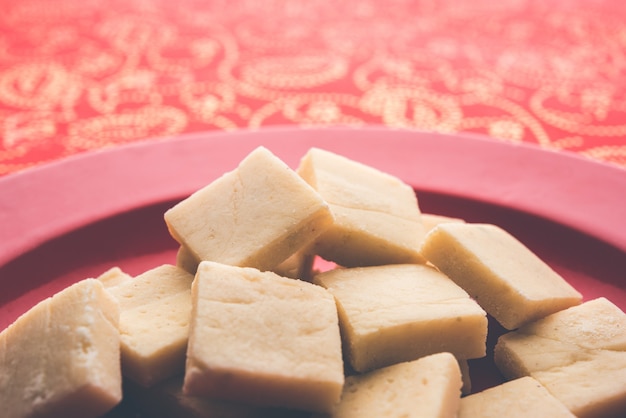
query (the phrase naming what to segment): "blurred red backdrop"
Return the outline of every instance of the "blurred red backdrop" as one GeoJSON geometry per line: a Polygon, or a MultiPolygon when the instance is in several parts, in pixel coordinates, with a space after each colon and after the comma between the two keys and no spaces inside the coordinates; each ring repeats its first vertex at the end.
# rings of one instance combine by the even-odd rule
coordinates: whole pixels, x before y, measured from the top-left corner
{"type": "Polygon", "coordinates": [[[540,147],[577,153],[603,162],[626,167],[626,2],[577,0],[541,1],[383,1],[367,0],[328,1],[60,0],[0,1],[0,176],[75,154],[141,140],[201,131],[247,129],[281,125],[315,126],[374,125],[445,132],[469,132],[485,134],[502,141],[534,143],[540,147]]]}

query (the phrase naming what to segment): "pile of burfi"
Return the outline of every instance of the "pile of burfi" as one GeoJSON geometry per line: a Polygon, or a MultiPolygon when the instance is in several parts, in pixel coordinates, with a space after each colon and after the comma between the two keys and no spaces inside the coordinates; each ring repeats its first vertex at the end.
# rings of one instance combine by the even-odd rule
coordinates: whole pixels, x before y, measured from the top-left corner
{"type": "Polygon", "coordinates": [[[165,225],[178,246],[177,259],[132,277],[116,266],[94,279],[85,279],[35,306],[0,334],[0,400],[6,417],[103,416],[127,396],[148,416],[235,417],[501,417],[608,417],[626,414],[626,314],[606,298],[583,302],[582,295],[520,241],[497,225],[472,223],[462,219],[422,213],[414,189],[401,180],[375,168],[322,149],[311,148],[294,170],[263,146],[249,153],[238,166],[173,206],[164,215],[165,225]],[[504,377],[502,384],[472,394],[469,361],[491,355],[504,377]],[[493,354],[486,351],[490,319],[507,330],[498,340],[493,354]]]}

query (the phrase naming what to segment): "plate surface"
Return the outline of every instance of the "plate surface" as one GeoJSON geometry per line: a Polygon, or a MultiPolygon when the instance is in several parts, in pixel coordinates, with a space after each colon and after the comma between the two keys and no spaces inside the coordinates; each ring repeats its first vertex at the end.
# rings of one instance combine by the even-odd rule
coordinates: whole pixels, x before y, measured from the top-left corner
{"type": "MultiPolygon", "coordinates": [[[[511,145],[479,137],[371,128],[360,129],[338,128],[302,130],[286,128],[228,133],[196,134],[131,145],[72,158],[0,179],[0,329],[4,329],[22,313],[43,298],[80,279],[96,276],[112,266],[119,266],[130,274],[136,274],[161,264],[174,262],[177,245],[168,234],[162,214],[175,203],[237,165],[240,160],[257,146],[264,145],[293,167],[311,146],[330,150],[398,176],[415,188],[422,211],[460,217],[473,222],[490,222],[504,227],[520,239],[583,293],[586,300],[604,295],[625,310],[626,302],[626,171],[561,153],[549,152],[525,145],[511,145]]],[[[499,378],[488,357],[472,369],[475,391],[495,383],[499,378]]]]}

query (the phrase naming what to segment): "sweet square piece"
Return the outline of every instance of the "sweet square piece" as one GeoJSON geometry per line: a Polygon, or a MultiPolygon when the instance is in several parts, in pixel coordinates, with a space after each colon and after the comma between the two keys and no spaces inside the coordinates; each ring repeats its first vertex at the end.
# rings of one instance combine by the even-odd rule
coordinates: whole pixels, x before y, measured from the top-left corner
{"type": "Polygon", "coordinates": [[[531,376],[541,383],[575,415],[581,417],[604,417],[623,416],[626,411],[626,314],[606,298],[598,298],[553,314],[499,337],[494,352],[494,359],[501,372],[509,378],[531,376]]]}
{"type": "Polygon", "coordinates": [[[198,261],[207,260],[238,266],[254,267],[263,270],[270,270],[312,241],[332,223],[333,217],[326,203],[315,190],[281,160],[264,147],[259,147],[242,160],[237,168],[225,174],[168,210],[164,217],[171,235],[191,252],[192,258],[198,261]]]}
{"type": "Polygon", "coordinates": [[[182,269],[175,266],[166,264],[151,269],[133,278],[128,278],[106,289],[119,301],[121,311],[119,326],[121,341],[122,371],[125,376],[144,386],[149,386],[173,376],[183,373],[184,369],[189,323],[191,311],[191,286],[194,276],[182,269]]]}
{"type": "Polygon", "coordinates": [[[120,340],[117,327],[119,314],[118,305],[97,279],[85,279],[41,302],[24,314],[0,334],[0,395],[1,415],[7,417],[97,417],[103,415],[122,400],[122,382],[120,366],[120,340]]]}
{"type": "Polygon", "coordinates": [[[329,290],[334,296],[337,303],[345,350],[352,366],[358,373],[444,351],[451,352],[460,359],[479,358],[486,355],[487,318],[485,311],[462,289],[443,274],[429,266],[417,264],[398,264],[333,270],[315,275],[313,281],[329,290]]]}
{"type": "Polygon", "coordinates": [[[410,362],[404,362],[378,369],[364,374],[347,377],[341,401],[329,417],[334,418],[366,418],[395,417],[418,418],[456,418],[460,402],[462,381],[459,366],[455,357],[449,353],[443,352],[424,357],[410,362]]]}
{"type": "Polygon", "coordinates": [[[335,219],[334,223],[315,241],[314,251],[325,259],[347,267],[405,263],[424,262],[417,249],[425,233],[415,192],[411,187],[397,178],[374,168],[322,149],[311,148],[302,159],[297,171],[329,204],[335,219]]]}
{"type": "Polygon", "coordinates": [[[185,374],[184,393],[194,396],[204,396],[239,401],[251,404],[327,412],[339,401],[344,380],[340,335],[335,302],[331,294],[319,286],[303,281],[281,277],[272,272],[262,272],[256,269],[235,267],[207,261],[200,263],[193,286],[193,308],[185,374]]]}
{"type": "Polygon", "coordinates": [[[496,225],[468,223],[446,223],[439,225],[429,232],[423,242],[420,251],[424,257],[464,289],[491,315],[505,328],[511,330],[555,312],[581,303],[582,295],[528,248],[508,232],[496,225]]]}

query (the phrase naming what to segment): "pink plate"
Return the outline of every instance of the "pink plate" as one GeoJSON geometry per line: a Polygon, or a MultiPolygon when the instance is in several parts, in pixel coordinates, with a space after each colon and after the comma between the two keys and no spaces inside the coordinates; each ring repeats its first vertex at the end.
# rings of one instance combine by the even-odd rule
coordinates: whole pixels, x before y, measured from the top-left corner
{"type": "MultiPolygon", "coordinates": [[[[526,145],[512,145],[474,136],[448,135],[374,128],[285,129],[197,134],[136,144],[78,156],[0,179],[0,330],[4,328],[39,300],[82,278],[95,276],[116,265],[133,275],[163,263],[174,262],[177,245],[167,233],[162,214],[176,202],[235,167],[241,159],[257,146],[264,145],[293,167],[311,146],[325,148],[398,176],[416,189],[422,211],[460,217],[470,221],[496,223],[513,233],[583,293],[586,299],[605,296],[626,310],[626,171],[563,153],[550,152],[526,145]]],[[[472,369],[475,391],[486,387],[499,379],[488,358],[475,363],[472,369]]]]}

